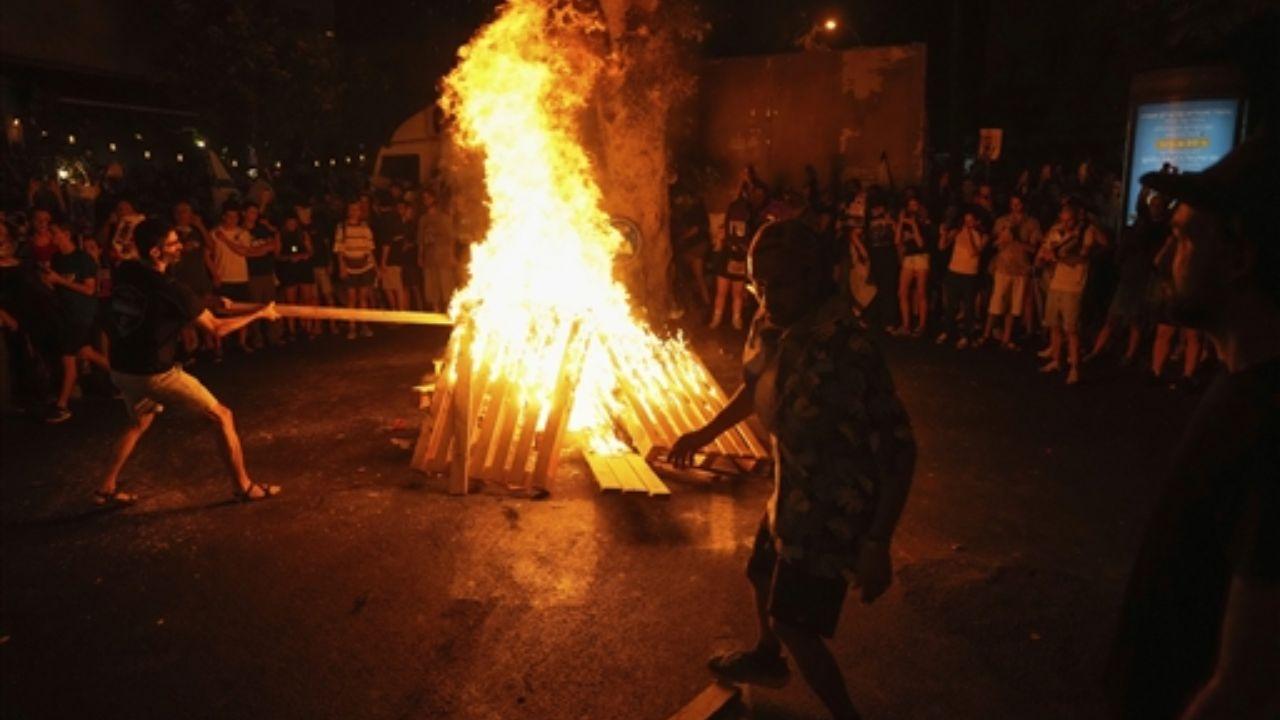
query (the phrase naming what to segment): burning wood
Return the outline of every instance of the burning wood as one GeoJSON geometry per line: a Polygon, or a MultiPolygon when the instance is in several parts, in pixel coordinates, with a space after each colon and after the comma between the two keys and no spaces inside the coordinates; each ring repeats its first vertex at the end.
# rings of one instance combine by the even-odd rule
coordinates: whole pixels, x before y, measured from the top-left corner
{"type": "MultiPolygon", "coordinates": [[[[452,300],[449,313],[456,326],[414,457],[414,466],[429,471],[453,470],[453,490],[465,491],[467,478],[490,479],[528,488],[544,488],[554,471],[563,441],[596,457],[651,453],[671,445],[680,434],[697,428],[724,405],[724,394],[682,340],[657,338],[633,312],[626,289],[613,276],[613,260],[623,241],[605,211],[589,158],[579,141],[578,120],[605,65],[589,38],[605,31],[598,17],[575,9],[574,4],[514,0],[459,53],[460,63],[445,80],[444,106],[455,122],[456,141],[482,158],[490,222],[486,237],[473,248],[469,281],[452,300]]],[[[716,442],[716,452],[756,460],[766,454],[749,429],[741,427],[716,442]]]]}

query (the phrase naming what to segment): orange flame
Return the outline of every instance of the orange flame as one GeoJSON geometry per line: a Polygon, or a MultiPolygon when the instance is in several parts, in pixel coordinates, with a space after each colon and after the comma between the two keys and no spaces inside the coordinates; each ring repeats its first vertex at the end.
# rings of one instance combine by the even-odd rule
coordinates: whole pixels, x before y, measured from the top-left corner
{"type": "Polygon", "coordinates": [[[565,39],[604,30],[598,18],[566,7],[553,8],[538,0],[510,0],[498,17],[459,52],[460,62],[445,81],[444,107],[455,119],[459,143],[482,154],[490,223],[486,237],[472,249],[469,283],[451,300],[450,315],[472,327],[472,356],[519,389],[525,402],[540,400],[545,416],[573,325],[580,322],[585,343],[581,378],[574,392],[569,431],[581,433],[594,451],[621,450],[611,417],[620,407],[618,373],[627,372],[647,402],[662,403],[664,390],[702,381],[703,372],[680,341],[658,339],[633,313],[625,287],[613,278],[613,259],[623,240],[602,208],[602,194],[579,138],[577,119],[587,105],[594,83],[605,63],[582,44],[565,39]]]}

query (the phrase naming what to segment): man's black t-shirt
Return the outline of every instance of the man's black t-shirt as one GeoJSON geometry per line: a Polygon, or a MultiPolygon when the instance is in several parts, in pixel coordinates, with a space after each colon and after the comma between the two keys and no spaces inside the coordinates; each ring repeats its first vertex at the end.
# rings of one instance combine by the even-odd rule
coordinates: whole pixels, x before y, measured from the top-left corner
{"type": "Polygon", "coordinates": [[[1194,414],[1175,459],[1174,471],[1147,531],[1126,594],[1107,678],[1114,707],[1122,718],[1175,718],[1213,673],[1229,588],[1233,575],[1270,585],[1280,583],[1280,358],[1241,372],[1217,378],[1194,414]]]}
{"type": "MultiPolygon", "coordinates": [[[[76,325],[89,325],[93,323],[98,307],[97,297],[91,295],[87,295],[63,286],[57,286],[56,291],[64,319],[76,325]]],[[[59,253],[50,261],[53,271],[67,280],[82,283],[91,279],[96,281],[98,266],[84,250],[76,249],[69,253],[59,253]]]]}
{"type": "MultiPolygon", "coordinates": [[[[275,257],[271,255],[260,256],[247,258],[247,265],[250,276],[258,277],[274,275],[275,267],[275,257]]],[[[275,232],[263,223],[259,222],[250,229],[251,245],[256,249],[268,243],[273,239],[275,232]]]]}
{"type": "Polygon", "coordinates": [[[173,367],[176,347],[182,328],[197,318],[203,310],[202,302],[189,288],[136,261],[128,261],[121,264],[116,272],[110,306],[110,364],[113,370],[129,374],[150,375],[168,371],[173,367]]]}

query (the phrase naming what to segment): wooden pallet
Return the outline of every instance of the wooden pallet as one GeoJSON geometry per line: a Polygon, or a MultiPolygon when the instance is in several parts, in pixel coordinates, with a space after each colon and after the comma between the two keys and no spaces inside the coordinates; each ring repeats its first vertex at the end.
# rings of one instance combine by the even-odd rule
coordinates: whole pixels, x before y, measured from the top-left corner
{"type": "MultiPolygon", "coordinates": [[[[546,492],[558,461],[582,364],[592,338],[584,336],[578,323],[569,330],[551,398],[527,398],[492,365],[491,359],[471,357],[472,328],[466,323],[456,326],[434,378],[422,385],[432,393],[413,455],[412,467],[430,473],[448,473],[450,493],[465,494],[473,478],[531,492],[546,492]]],[[[671,493],[646,462],[658,464],[679,437],[708,423],[728,402],[722,390],[700,361],[675,356],[671,348],[660,359],[660,374],[640,380],[630,373],[613,348],[605,344],[617,372],[620,403],[613,420],[635,452],[614,456],[586,455],[592,473],[603,492],[642,493],[663,498],[671,493]]],[[[769,462],[769,455],[749,427],[742,423],[719,437],[707,450],[701,470],[720,476],[750,474],[769,462]]]]}

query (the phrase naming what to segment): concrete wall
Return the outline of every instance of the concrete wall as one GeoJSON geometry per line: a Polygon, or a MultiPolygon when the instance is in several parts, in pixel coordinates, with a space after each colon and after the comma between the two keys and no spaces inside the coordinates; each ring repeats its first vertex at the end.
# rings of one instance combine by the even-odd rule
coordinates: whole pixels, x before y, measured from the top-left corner
{"type": "Polygon", "coordinates": [[[730,200],[746,164],[753,163],[762,179],[771,184],[802,185],[804,165],[814,165],[824,186],[836,178],[879,182],[881,153],[885,153],[896,185],[919,183],[923,175],[926,125],[925,92],[926,50],[923,44],[711,60],[703,65],[699,91],[701,148],[719,174],[720,182],[707,193],[713,208],[730,200]]]}

